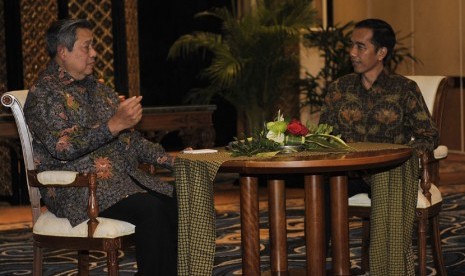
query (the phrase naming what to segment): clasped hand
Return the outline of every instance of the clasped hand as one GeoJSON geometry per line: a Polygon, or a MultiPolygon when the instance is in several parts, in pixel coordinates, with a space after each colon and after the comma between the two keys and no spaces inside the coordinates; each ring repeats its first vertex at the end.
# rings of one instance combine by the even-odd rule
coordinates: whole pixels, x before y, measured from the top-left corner
{"type": "Polygon", "coordinates": [[[134,96],[120,103],[116,112],[110,119],[108,122],[108,127],[111,133],[114,135],[118,134],[120,131],[134,127],[142,118],[142,106],[141,104],[142,96],[134,96]]]}

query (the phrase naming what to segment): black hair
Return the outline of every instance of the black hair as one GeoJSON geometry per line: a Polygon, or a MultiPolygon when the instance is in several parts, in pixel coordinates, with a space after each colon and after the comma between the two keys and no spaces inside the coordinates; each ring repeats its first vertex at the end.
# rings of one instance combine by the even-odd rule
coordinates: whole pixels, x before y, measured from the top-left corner
{"type": "Polygon", "coordinates": [[[388,51],[386,56],[383,60],[383,64],[386,64],[393,56],[394,48],[396,44],[396,35],[391,25],[384,21],[380,19],[366,19],[356,23],[354,29],[364,28],[371,29],[373,33],[371,41],[377,50],[382,47],[386,47],[387,51],[388,51]]]}
{"type": "Polygon", "coordinates": [[[76,40],[76,29],[80,28],[92,30],[92,24],[88,20],[84,19],[63,19],[54,22],[49,28],[46,33],[46,37],[47,49],[49,56],[53,59],[57,54],[57,49],[59,45],[62,45],[72,52],[74,44],[76,40]]]}

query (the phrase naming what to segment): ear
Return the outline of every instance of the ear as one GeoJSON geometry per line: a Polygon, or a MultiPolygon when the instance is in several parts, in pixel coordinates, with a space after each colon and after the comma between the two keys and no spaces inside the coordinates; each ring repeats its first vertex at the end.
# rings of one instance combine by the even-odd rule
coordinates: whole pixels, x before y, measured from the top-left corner
{"type": "Polygon", "coordinates": [[[67,51],[66,47],[62,45],[59,45],[57,48],[57,57],[61,59],[64,59],[66,57],[67,51]]]}
{"type": "Polygon", "coordinates": [[[386,47],[383,47],[379,48],[377,52],[377,56],[379,60],[383,60],[387,55],[387,51],[388,52],[386,47]]]}

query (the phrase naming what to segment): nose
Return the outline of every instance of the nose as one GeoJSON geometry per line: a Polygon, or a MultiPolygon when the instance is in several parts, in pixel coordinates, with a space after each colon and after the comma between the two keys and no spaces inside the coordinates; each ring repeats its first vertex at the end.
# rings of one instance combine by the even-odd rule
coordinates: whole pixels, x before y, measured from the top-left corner
{"type": "Polygon", "coordinates": [[[351,57],[355,57],[357,55],[357,51],[355,46],[357,46],[353,44],[353,46],[352,44],[349,48],[349,54],[351,57]]]}
{"type": "Polygon", "coordinates": [[[94,57],[98,54],[97,53],[93,46],[91,44],[89,54],[90,57],[94,57]]]}

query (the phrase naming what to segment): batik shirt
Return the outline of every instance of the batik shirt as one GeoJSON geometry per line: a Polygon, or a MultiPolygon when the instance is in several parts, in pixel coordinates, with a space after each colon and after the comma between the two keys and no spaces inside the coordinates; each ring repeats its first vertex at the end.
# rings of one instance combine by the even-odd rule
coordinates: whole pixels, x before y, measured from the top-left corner
{"type": "MultiPolygon", "coordinates": [[[[127,130],[114,137],[109,130],[107,123],[116,111],[119,103],[118,95],[110,88],[98,82],[92,75],[80,80],[75,80],[62,68],[56,62],[52,61],[29,92],[24,109],[27,122],[33,138],[34,162],[38,171],[51,170],[68,170],[86,173],[95,173],[97,177],[97,197],[100,211],[104,210],[131,194],[153,190],[172,197],[173,186],[139,169],[139,163],[149,163],[171,169],[172,159],[164,150],[161,145],[153,143],[143,138],[137,131],[127,130]]],[[[87,216],[88,188],[40,188],[41,195],[48,209],[57,216],[68,218],[73,226],[85,220],[87,216]]]]}
{"type": "Polygon", "coordinates": [[[437,128],[432,120],[418,85],[411,80],[399,75],[382,72],[369,90],[362,86],[361,75],[355,73],[347,75],[338,79],[329,86],[319,122],[334,126],[333,134],[340,134],[346,142],[375,142],[412,145],[419,153],[433,150],[438,144],[439,136],[437,128]]]}

